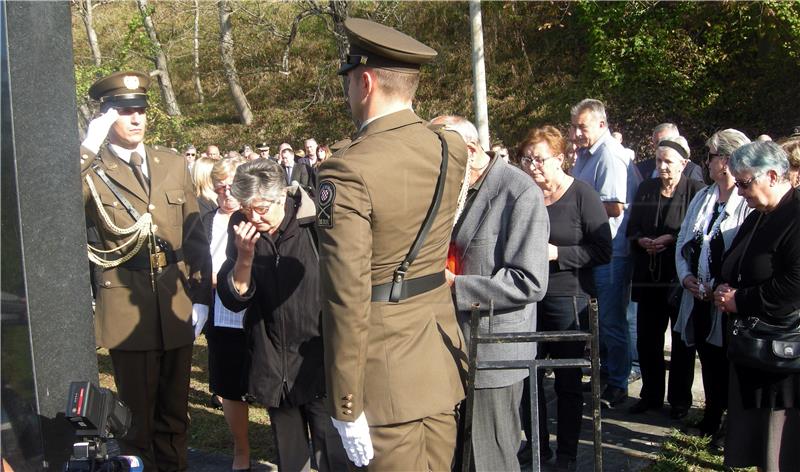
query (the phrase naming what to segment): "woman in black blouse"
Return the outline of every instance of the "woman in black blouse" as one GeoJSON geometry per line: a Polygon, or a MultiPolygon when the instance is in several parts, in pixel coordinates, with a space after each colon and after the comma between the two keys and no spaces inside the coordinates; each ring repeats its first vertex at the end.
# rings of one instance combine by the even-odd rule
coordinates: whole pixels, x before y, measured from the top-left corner
{"type": "MultiPolygon", "coordinates": [[[[629,409],[631,413],[642,413],[651,409],[659,409],[663,406],[665,381],[664,333],[670,323],[674,324],[677,320],[679,299],[669,304],[670,292],[678,286],[675,264],[675,242],[690,202],[694,196],[704,185],[700,182],[682,176],[682,172],[689,159],[689,148],[685,138],[678,136],[660,140],[656,150],[656,167],[660,176],[642,182],[633,201],[627,230],[633,261],[632,300],[638,302],[637,319],[637,346],[642,376],[641,399],[629,409]]],[[[687,416],[692,401],[691,388],[693,379],[695,352],[681,340],[680,334],[672,331],[671,362],[667,397],[671,407],[670,416],[675,419],[687,416]]]]}
{"type": "MultiPolygon", "coordinates": [[[[785,152],[774,142],[757,142],[742,146],[732,154],[729,164],[739,193],[754,210],[744,221],[723,261],[722,278],[726,283],[720,284],[714,292],[714,300],[718,307],[732,318],[756,316],[771,324],[788,326],[800,322],[800,190],[793,188],[788,177],[789,163],[785,152]]],[[[728,427],[725,446],[725,465],[732,467],[756,467],[769,471],[800,471],[800,373],[780,374],[750,368],[733,363],[730,381],[728,427]]]]}
{"type": "MultiPolygon", "coordinates": [[[[566,174],[563,169],[566,150],[566,141],[558,130],[551,126],[531,130],[521,147],[521,166],[542,189],[550,221],[550,235],[548,248],[550,265],[548,289],[545,298],[538,303],[537,331],[553,331],[587,329],[589,302],[596,294],[591,268],[609,262],[611,257],[611,232],[603,205],[597,192],[586,184],[566,174]]],[[[583,402],[580,368],[555,369],[555,389],[558,401],[557,464],[568,465],[576,459],[583,402]]],[[[559,342],[540,345],[538,356],[556,358],[583,358],[584,344],[580,342],[559,342]]],[[[543,393],[539,394],[540,455],[544,461],[553,455],[547,441],[548,436],[546,403],[543,393]]],[[[544,371],[540,371],[538,381],[541,393],[544,371]]],[[[529,405],[529,394],[523,398],[523,407],[529,405]]]]}

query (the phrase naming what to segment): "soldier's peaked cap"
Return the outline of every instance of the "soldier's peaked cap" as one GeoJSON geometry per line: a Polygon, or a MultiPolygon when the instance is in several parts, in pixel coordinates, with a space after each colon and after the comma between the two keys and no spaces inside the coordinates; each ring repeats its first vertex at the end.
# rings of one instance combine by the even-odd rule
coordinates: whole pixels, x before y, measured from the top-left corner
{"type": "Polygon", "coordinates": [[[433,60],[438,55],[435,50],[407,35],[392,28],[365,19],[355,18],[347,18],[344,24],[350,47],[346,62],[342,63],[338,75],[344,75],[350,70],[360,65],[407,73],[418,73],[420,66],[433,60]]]}
{"type": "Polygon", "coordinates": [[[144,73],[133,71],[121,71],[102,78],[95,82],[90,88],[88,93],[91,98],[100,102],[104,105],[108,104],[115,107],[147,107],[147,89],[150,83],[150,77],[144,73]]]}

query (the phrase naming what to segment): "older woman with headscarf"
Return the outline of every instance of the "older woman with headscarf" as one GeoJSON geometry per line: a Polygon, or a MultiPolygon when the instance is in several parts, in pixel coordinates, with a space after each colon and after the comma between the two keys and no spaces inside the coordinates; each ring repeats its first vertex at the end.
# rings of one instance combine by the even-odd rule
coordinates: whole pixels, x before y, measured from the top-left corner
{"type": "MultiPolygon", "coordinates": [[[[742,146],[733,153],[728,164],[740,195],[754,211],[744,221],[723,261],[721,276],[723,281],[714,292],[714,300],[718,308],[735,321],[753,317],[771,325],[788,327],[800,325],[800,190],[793,188],[788,178],[789,164],[786,152],[773,142],[757,142],[742,146]]],[[[730,384],[728,426],[724,451],[726,467],[756,467],[769,471],[800,471],[800,372],[779,373],[765,365],[759,368],[748,367],[733,357],[730,384]]]]}
{"type": "Polygon", "coordinates": [[[268,409],[278,455],[280,470],[293,471],[310,470],[309,443],[310,438],[318,471],[346,470],[346,457],[339,435],[334,428],[325,405],[325,382],[319,292],[319,263],[314,234],[316,211],[314,203],[301,188],[289,195],[283,169],[272,160],[258,159],[238,167],[231,188],[231,194],[241,203],[241,210],[232,216],[228,225],[227,259],[217,277],[218,294],[227,309],[238,312],[245,309],[244,324],[250,358],[248,393],[268,409]]]}
{"type": "Polygon", "coordinates": [[[726,129],[713,134],[706,143],[708,151],[703,163],[712,184],[698,192],[689,207],[676,243],[675,263],[679,280],[684,288],[680,304],[678,319],[674,328],[686,345],[695,347],[701,361],[705,401],[704,417],[695,425],[700,434],[710,436],[719,431],[723,412],[727,409],[728,381],[728,364],[725,339],[725,318],[713,304],[712,293],[715,285],[719,283],[723,254],[730,246],[741,224],[750,211],[745,201],[735,191],[734,178],[728,167],[729,156],[739,147],[750,142],[746,135],[735,129],[726,129]]]}
{"type": "MultiPolygon", "coordinates": [[[[688,162],[690,153],[688,144],[682,136],[661,139],[656,150],[656,167],[659,177],[646,180],[640,185],[632,205],[627,231],[634,263],[632,290],[632,300],[637,302],[637,347],[642,376],[641,399],[629,409],[632,414],[663,407],[665,384],[664,334],[670,322],[674,325],[678,314],[677,303],[669,303],[670,295],[678,285],[674,261],[675,243],[689,204],[696,193],[703,187],[702,183],[682,176],[682,172],[688,162]]],[[[691,388],[694,370],[694,350],[686,346],[677,334],[673,333],[672,338],[669,382],[667,398],[671,406],[670,416],[676,419],[686,416],[691,405],[691,388]]]]}

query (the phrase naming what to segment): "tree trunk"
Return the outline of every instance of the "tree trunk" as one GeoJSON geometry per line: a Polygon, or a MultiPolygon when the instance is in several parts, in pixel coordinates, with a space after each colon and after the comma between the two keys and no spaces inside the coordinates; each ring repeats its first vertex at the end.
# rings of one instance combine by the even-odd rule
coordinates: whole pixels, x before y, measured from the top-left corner
{"type": "Polygon", "coordinates": [[[230,91],[237,109],[241,122],[246,125],[250,125],[253,120],[253,115],[248,101],[241,87],[233,55],[234,49],[232,27],[230,22],[231,10],[227,0],[220,0],[218,3],[219,8],[220,30],[220,41],[221,57],[226,77],[228,81],[230,91]]]}
{"type": "Polygon", "coordinates": [[[154,55],[153,59],[157,72],[157,77],[167,114],[171,116],[180,116],[181,112],[174,91],[169,74],[167,58],[157,37],[155,26],[149,12],[147,0],[136,0],[139,9],[142,16],[145,28],[153,47],[154,55]]]}
{"type": "Polygon", "coordinates": [[[195,15],[194,20],[193,43],[193,80],[196,93],[198,97],[199,103],[204,103],[204,95],[200,79],[199,64],[200,64],[199,57],[199,21],[200,17],[199,6],[199,0],[194,0],[194,7],[195,15]]]}
{"type": "Polygon", "coordinates": [[[102,58],[96,33],[93,27],[93,9],[92,0],[83,0],[82,5],[82,17],[85,27],[87,33],[87,37],[90,47],[95,66],[101,66],[102,58]]]}
{"type": "Polygon", "coordinates": [[[349,43],[346,36],[344,26],[344,22],[348,15],[349,5],[346,0],[331,0],[329,3],[330,14],[333,20],[334,32],[339,58],[342,63],[345,59],[349,48],[349,43]]]}

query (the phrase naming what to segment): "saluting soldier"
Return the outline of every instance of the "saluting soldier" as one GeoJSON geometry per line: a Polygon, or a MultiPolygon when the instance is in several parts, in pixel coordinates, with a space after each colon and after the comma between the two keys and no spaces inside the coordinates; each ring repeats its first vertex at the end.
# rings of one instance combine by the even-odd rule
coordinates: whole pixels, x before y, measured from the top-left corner
{"type": "Polygon", "coordinates": [[[455,406],[465,397],[461,377],[466,356],[444,271],[451,231],[467,160],[465,142],[454,132],[433,129],[412,111],[412,100],[419,82],[420,65],[431,61],[438,54],[433,49],[396,30],[367,20],[351,18],[344,21],[351,48],[346,61],[340,68],[352,117],[358,130],[352,142],[340,144],[336,154],[321,165],[318,192],[318,217],[327,391],[333,419],[349,457],[356,466],[368,465],[376,470],[449,470],[453,461],[456,438],[455,406]],[[435,196],[440,175],[443,182],[439,194],[435,196]],[[432,215],[427,229],[422,228],[428,214],[432,215]],[[412,248],[416,239],[422,242],[415,252],[412,248]]]}
{"type": "Polygon", "coordinates": [[[121,399],[133,413],[132,429],[121,442],[124,453],[141,456],[146,470],[178,471],[187,469],[188,395],[193,340],[206,321],[210,296],[210,263],[207,237],[199,218],[198,207],[188,169],[182,157],[166,148],[145,145],[148,76],[138,72],[118,72],[97,81],[89,90],[90,97],[100,102],[100,115],[90,122],[81,150],[81,168],[86,214],[99,231],[99,247],[89,249],[89,258],[103,269],[99,277],[95,317],[97,344],[110,350],[116,385],[121,399]]]}

